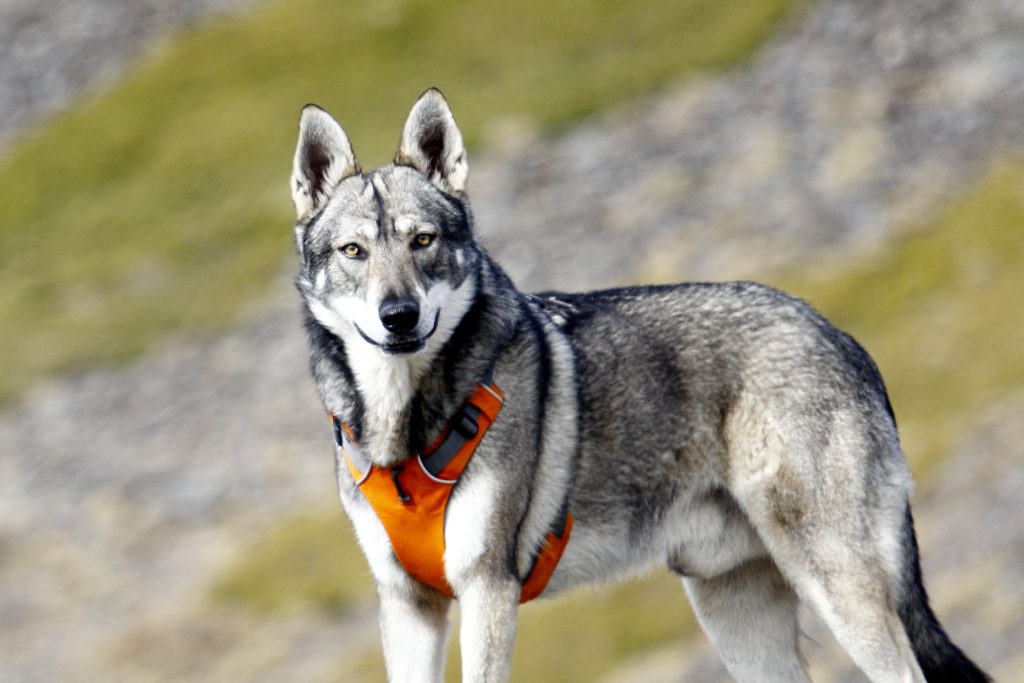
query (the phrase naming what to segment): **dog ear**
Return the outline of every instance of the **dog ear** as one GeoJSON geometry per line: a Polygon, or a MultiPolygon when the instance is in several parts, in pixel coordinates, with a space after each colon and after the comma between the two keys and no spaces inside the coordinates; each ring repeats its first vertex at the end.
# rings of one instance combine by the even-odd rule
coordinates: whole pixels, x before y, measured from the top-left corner
{"type": "Polygon", "coordinates": [[[443,191],[451,193],[461,193],[465,191],[468,172],[466,152],[461,135],[445,97],[439,90],[432,88],[422,94],[413,107],[405,124],[399,149],[394,160],[395,165],[409,166],[418,170],[443,191]]]}
{"type": "Polygon", "coordinates": [[[335,186],[344,179],[360,172],[360,168],[348,139],[342,128],[327,112],[315,105],[309,104],[304,107],[300,117],[298,142],[294,157],[291,181],[292,198],[299,219],[306,217],[321,206],[335,186]]]}

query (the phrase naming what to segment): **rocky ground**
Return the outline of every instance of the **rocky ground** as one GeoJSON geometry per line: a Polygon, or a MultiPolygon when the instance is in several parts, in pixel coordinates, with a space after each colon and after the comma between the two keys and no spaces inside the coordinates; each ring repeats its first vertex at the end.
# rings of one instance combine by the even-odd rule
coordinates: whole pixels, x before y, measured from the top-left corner
{"type": "Polygon", "coordinates": [[[670,280],[764,274],[780,267],[830,256],[841,258],[881,243],[898,227],[920,221],[996,156],[1024,144],[1024,5],[1010,0],[911,0],[840,0],[820,3],[746,69],[699,83],[685,83],[671,92],[582,125],[556,141],[531,139],[513,122],[497,127],[492,137],[513,149],[473,168],[470,181],[480,222],[493,248],[522,280],[545,287],[598,287],[644,275],[646,279],[670,280]]]}
{"type": "MultiPolygon", "coordinates": [[[[766,277],[814,259],[826,263],[878,245],[900,228],[921,220],[1000,155],[1024,145],[1024,6],[1011,0],[826,0],[815,6],[746,67],[720,78],[688,83],[580,126],[553,140],[538,140],[518,121],[495,126],[492,151],[472,163],[471,183],[481,235],[523,287],[583,288],[654,279],[766,277]]],[[[57,380],[35,388],[0,420],[0,680],[18,681],[155,680],[252,680],[325,680],[346,649],[359,650],[376,639],[369,608],[344,621],[308,615],[288,615],[255,629],[229,623],[178,629],[199,606],[212,575],[273,521],[295,511],[330,506],[334,498],[329,439],[306,370],[295,297],[284,275],[271,296],[235,330],[218,338],[173,342],[130,367],[57,380]]],[[[938,610],[957,639],[1003,681],[1022,680],[1024,529],[1024,396],[987,408],[916,505],[926,570],[938,610]]],[[[607,675],[607,681],[727,680],[706,645],[701,642],[640,658],[607,675]]],[[[819,680],[859,680],[819,628],[808,622],[808,648],[819,680]]],[[[12,15],[31,27],[57,21],[37,3],[1,0],[0,31],[8,31],[12,15]]],[[[9,94],[19,81],[0,74],[6,131],[27,120],[31,107],[9,94]]],[[[51,42],[25,36],[0,36],[0,51],[51,42]]],[[[70,85],[62,99],[24,93],[22,101],[49,109],[70,96],[70,85]]],[[[93,83],[56,65],[43,70],[59,82],[93,83]]],[[[52,2],[68,22],[87,3],[52,2]]],[[[143,45],[128,34],[126,60],[143,45]]],[[[92,2],[97,17],[116,3],[92,2]]],[[[143,2],[152,18],[166,6],[143,2]]]]}
{"type": "Polygon", "coordinates": [[[38,118],[58,110],[86,91],[98,88],[112,81],[140,54],[171,31],[196,21],[238,10],[254,4],[254,0],[60,0],[0,0],[0,147],[22,128],[38,118]]]}

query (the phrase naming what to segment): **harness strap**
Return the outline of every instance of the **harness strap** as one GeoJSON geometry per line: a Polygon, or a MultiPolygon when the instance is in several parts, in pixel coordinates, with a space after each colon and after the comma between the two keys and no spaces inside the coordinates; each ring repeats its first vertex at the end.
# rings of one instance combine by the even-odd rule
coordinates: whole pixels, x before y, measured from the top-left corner
{"type": "Polygon", "coordinates": [[[482,412],[480,408],[470,403],[465,403],[453,420],[450,428],[439,445],[432,449],[428,455],[421,457],[421,461],[428,472],[437,477],[467,443],[476,436],[480,428],[478,420],[482,412]]]}
{"type": "Polygon", "coordinates": [[[565,507],[556,522],[554,527],[548,532],[531,569],[523,583],[520,598],[520,603],[525,603],[539,596],[544,591],[562,556],[568,542],[573,524],[573,517],[565,507]]]}
{"type": "MultiPolygon", "coordinates": [[[[397,467],[383,468],[373,465],[356,444],[350,427],[331,415],[335,440],[356,483],[384,526],[398,561],[411,576],[453,598],[453,593],[444,574],[444,523],[447,502],[458,479],[501,408],[504,398],[501,390],[490,382],[493,371],[489,371],[486,379],[461,407],[437,441],[423,454],[414,454],[397,467]]],[[[532,600],[543,592],[563,553],[572,528],[572,516],[565,508],[547,535],[522,586],[520,602],[532,600]]]]}

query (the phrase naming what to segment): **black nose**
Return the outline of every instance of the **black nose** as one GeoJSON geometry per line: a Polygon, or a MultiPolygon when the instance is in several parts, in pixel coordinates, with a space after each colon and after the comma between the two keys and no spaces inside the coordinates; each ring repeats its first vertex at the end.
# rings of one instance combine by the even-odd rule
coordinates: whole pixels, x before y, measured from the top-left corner
{"type": "Polygon", "coordinates": [[[419,319],[419,307],[413,299],[385,299],[379,309],[379,316],[384,326],[389,332],[397,334],[407,334],[415,330],[419,319]]]}

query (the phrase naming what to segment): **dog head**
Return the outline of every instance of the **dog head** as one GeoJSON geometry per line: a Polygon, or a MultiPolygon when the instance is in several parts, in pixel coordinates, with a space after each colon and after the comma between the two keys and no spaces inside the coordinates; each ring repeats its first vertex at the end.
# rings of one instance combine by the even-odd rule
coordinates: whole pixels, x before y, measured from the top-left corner
{"type": "Polygon", "coordinates": [[[328,113],[312,104],[303,109],[291,181],[292,197],[297,211],[296,238],[302,265],[297,285],[314,319],[348,344],[367,345],[386,355],[416,354],[442,345],[469,308],[476,293],[476,270],[480,257],[473,242],[470,211],[465,196],[468,167],[462,137],[446,101],[440,92],[431,88],[420,97],[408,115],[394,163],[363,174],[344,130],[328,113]]]}

